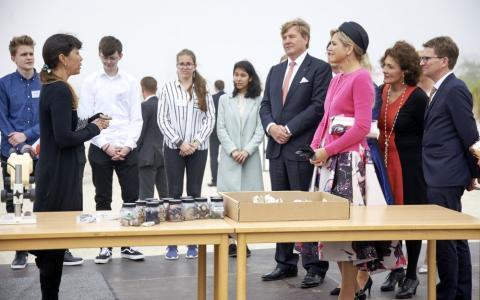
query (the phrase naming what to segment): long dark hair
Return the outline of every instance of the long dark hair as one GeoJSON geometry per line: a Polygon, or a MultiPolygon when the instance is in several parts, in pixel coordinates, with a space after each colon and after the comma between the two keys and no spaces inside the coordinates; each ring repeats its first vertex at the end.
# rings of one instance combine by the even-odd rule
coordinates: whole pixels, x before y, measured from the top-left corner
{"type": "MultiPolygon", "coordinates": [[[[249,61],[245,60],[237,62],[234,66],[233,71],[234,73],[236,69],[241,69],[245,71],[249,76],[251,80],[248,85],[247,90],[245,96],[245,98],[250,98],[254,99],[260,95],[262,90],[260,81],[259,77],[256,72],[254,67],[249,61]]],[[[233,97],[236,97],[239,92],[239,90],[235,87],[234,83],[233,97]]]]}
{"type": "MultiPolygon", "coordinates": [[[[201,111],[205,112],[207,111],[206,94],[207,96],[206,80],[200,74],[196,69],[193,74],[193,89],[196,95],[198,100],[198,104],[201,111]]],[[[188,49],[184,49],[177,53],[177,61],[180,56],[186,55],[191,57],[195,65],[197,65],[196,61],[196,57],[193,51],[188,49]]],[[[192,85],[186,90],[190,95],[190,100],[192,97],[192,85]]]]}
{"type": "Polygon", "coordinates": [[[57,67],[60,62],[59,55],[61,54],[68,56],[73,49],[81,49],[83,43],[75,37],[71,35],[65,34],[56,34],[51,36],[46,40],[42,50],[42,56],[45,64],[42,68],[40,74],[40,78],[43,84],[48,84],[59,81],[64,81],[69,88],[72,94],[72,106],[75,110],[78,106],[78,97],[75,92],[71,85],[54,74],[53,70],[57,67]]]}

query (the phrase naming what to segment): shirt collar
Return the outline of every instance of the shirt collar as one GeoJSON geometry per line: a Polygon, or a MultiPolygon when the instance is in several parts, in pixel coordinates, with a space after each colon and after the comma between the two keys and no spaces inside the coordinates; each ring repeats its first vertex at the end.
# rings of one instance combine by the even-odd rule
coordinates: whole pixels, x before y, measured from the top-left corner
{"type": "Polygon", "coordinates": [[[144,99],[144,103],[145,102],[154,97],[156,97],[155,93],[154,95],[151,95],[144,99]]]}
{"type": "Polygon", "coordinates": [[[17,69],[15,72],[15,73],[19,79],[29,81],[33,81],[37,80],[38,75],[37,74],[36,70],[34,68],[34,73],[32,77],[29,79],[28,79],[24,77],[23,76],[17,69]]]}
{"type": "Polygon", "coordinates": [[[99,76],[103,76],[107,78],[114,79],[122,76],[123,72],[122,73],[120,69],[119,68],[117,74],[113,76],[109,76],[105,71],[103,68],[99,71],[99,76]]]}
{"type": "MultiPolygon", "coordinates": [[[[183,88],[180,81],[177,79],[175,81],[175,86],[178,88],[183,88]]],[[[194,85],[196,84],[192,83],[192,89],[196,86],[194,85]]]]}
{"type": "Polygon", "coordinates": [[[450,71],[447,73],[434,84],[434,88],[437,90],[439,89],[441,85],[448,76],[454,72],[452,71],[450,71]]]}
{"type": "MultiPolygon", "coordinates": [[[[304,51],[295,61],[296,65],[294,66],[298,67],[302,64],[308,52],[306,51],[304,51]]],[[[289,57],[288,60],[288,65],[286,66],[290,65],[290,64],[292,61],[289,57]]]]}

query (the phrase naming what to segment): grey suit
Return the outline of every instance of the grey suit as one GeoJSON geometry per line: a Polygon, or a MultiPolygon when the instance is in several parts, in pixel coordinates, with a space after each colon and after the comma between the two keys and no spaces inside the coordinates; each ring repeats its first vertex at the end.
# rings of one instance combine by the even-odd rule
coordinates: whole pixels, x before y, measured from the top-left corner
{"type": "Polygon", "coordinates": [[[142,111],[143,125],[140,137],[137,143],[138,147],[139,188],[139,199],[153,198],[154,194],[154,184],[160,197],[167,197],[168,195],[166,173],[165,173],[163,149],[163,136],[157,124],[157,116],[158,98],[155,96],[142,103],[141,107],[142,111]]]}

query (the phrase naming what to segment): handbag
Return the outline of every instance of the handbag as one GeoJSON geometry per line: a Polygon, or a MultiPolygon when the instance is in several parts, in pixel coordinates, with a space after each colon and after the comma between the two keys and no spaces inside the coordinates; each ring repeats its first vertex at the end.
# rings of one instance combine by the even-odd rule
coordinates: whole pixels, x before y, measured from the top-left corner
{"type": "MultiPolygon", "coordinates": [[[[330,118],[329,133],[332,135],[341,135],[345,133],[349,128],[353,127],[355,121],[355,117],[347,117],[342,115],[338,115],[330,118]]],[[[380,133],[378,126],[378,121],[373,119],[370,129],[369,133],[367,134],[367,138],[373,138],[378,139],[380,133]]]]}

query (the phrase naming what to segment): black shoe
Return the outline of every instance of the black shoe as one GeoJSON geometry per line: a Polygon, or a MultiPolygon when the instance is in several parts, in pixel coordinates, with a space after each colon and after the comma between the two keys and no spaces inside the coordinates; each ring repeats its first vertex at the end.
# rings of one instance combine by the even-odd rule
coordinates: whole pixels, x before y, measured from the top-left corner
{"type": "Polygon", "coordinates": [[[121,250],[121,257],[135,261],[142,260],[144,260],[145,257],[144,254],[137,250],[131,247],[122,247],[121,250]]]}
{"type": "Polygon", "coordinates": [[[308,288],[315,287],[319,285],[324,282],[324,276],[322,276],[319,274],[307,272],[307,273],[303,280],[301,284],[301,288],[308,288]]]}
{"type": "Polygon", "coordinates": [[[213,181],[207,184],[209,187],[215,187],[216,186],[216,182],[213,182],[213,181]]]}
{"type": "Polygon", "coordinates": [[[95,257],[94,262],[97,264],[105,264],[109,262],[112,258],[112,249],[110,248],[100,248],[100,252],[98,256],[95,257]]]}
{"type": "Polygon", "coordinates": [[[248,247],[247,245],[246,250],[246,256],[249,257],[251,256],[251,252],[249,248],[248,247]]]}
{"type": "Polygon", "coordinates": [[[370,297],[371,293],[371,289],[373,282],[372,277],[371,279],[370,275],[366,283],[365,284],[365,285],[361,290],[365,295],[367,290],[368,290],[368,294],[370,297]]]}
{"type": "Polygon", "coordinates": [[[298,273],[298,269],[296,268],[288,270],[282,270],[281,268],[277,267],[270,273],[265,274],[261,277],[263,281],[274,281],[283,279],[289,277],[296,277],[298,273]]]}
{"type": "Polygon", "coordinates": [[[418,279],[414,279],[406,278],[402,286],[395,296],[396,299],[409,299],[413,297],[416,293],[417,288],[419,284],[419,283],[418,279]]]}
{"type": "Polygon", "coordinates": [[[354,300],[366,300],[367,297],[364,291],[362,290],[358,291],[360,292],[356,292],[354,300]]]}
{"type": "Polygon", "coordinates": [[[63,265],[66,266],[82,265],[84,262],[84,260],[82,258],[78,257],[74,257],[68,249],[65,252],[63,261],[63,265]]]}
{"type": "Polygon", "coordinates": [[[398,282],[398,286],[401,287],[406,275],[405,276],[405,272],[403,268],[399,268],[401,269],[397,269],[390,272],[385,281],[381,286],[381,291],[394,291],[397,284],[398,282]]]}
{"type": "Polygon", "coordinates": [[[15,256],[11,264],[11,269],[22,269],[26,267],[28,263],[28,252],[24,251],[16,251],[15,256]]]}
{"type": "Polygon", "coordinates": [[[341,288],[337,287],[336,287],[330,291],[330,295],[336,295],[338,296],[340,294],[341,288]]]}

